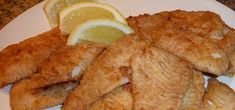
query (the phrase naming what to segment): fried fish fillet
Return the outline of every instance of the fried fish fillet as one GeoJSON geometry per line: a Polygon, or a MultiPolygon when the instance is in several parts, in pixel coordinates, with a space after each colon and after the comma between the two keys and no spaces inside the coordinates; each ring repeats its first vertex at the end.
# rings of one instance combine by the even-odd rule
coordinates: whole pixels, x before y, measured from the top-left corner
{"type": "Polygon", "coordinates": [[[31,84],[29,79],[24,79],[14,84],[10,92],[10,101],[11,109],[14,110],[40,110],[45,108],[50,107],[63,103],[63,102],[68,94],[77,86],[78,82],[71,82],[54,85],[46,88],[41,88],[34,90],[33,91],[27,88],[27,85],[31,84]]]}
{"type": "Polygon", "coordinates": [[[65,45],[67,37],[61,34],[60,33],[58,28],[56,28],[49,31],[23,41],[17,44],[14,44],[7,47],[0,52],[0,77],[1,75],[0,82],[0,88],[1,88],[8,84],[13,83],[21,79],[29,76],[38,71],[39,64],[44,60],[47,59],[51,52],[55,51],[59,49],[65,45]]]}
{"type": "Polygon", "coordinates": [[[205,91],[204,82],[204,78],[202,73],[198,71],[195,71],[194,69],[192,76],[191,80],[190,78],[190,83],[189,88],[186,93],[183,99],[183,101],[181,105],[179,110],[200,110],[202,103],[203,96],[205,91]]]}
{"type": "Polygon", "coordinates": [[[215,43],[200,36],[190,31],[184,29],[179,26],[173,22],[169,20],[168,16],[163,16],[160,14],[148,15],[146,14],[141,16],[133,17],[128,18],[128,22],[131,27],[134,28],[135,32],[140,32],[147,39],[154,42],[157,46],[162,48],[176,55],[177,56],[186,60],[193,64],[194,68],[196,68],[196,69],[204,72],[208,72],[216,75],[220,75],[226,72],[229,64],[228,59],[226,55],[222,49],[216,44],[215,43]]]}
{"type": "MultiPolygon", "coordinates": [[[[167,16],[169,20],[179,25],[183,28],[191,31],[205,38],[214,42],[217,42],[223,39],[225,34],[226,34],[231,31],[232,31],[232,28],[231,28],[225,24],[218,14],[208,11],[188,11],[180,10],[177,10],[173,11],[169,11],[158,13],[163,16],[167,16]]],[[[229,44],[233,43],[234,44],[231,40],[229,43],[229,44]]]]}
{"type": "Polygon", "coordinates": [[[89,110],[132,110],[133,100],[131,92],[130,92],[128,87],[126,86],[128,85],[124,85],[119,87],[118,87],[113,90],[109,93],[107,94],[103,97],[102,97],[93,103],[88,109],[89,110]]]}
{"type": "Polygon", "coordinates": [[[96,100],[105,94],[106,94],[111,91],[115,88],[119,86],[128,82],[128,76],[130,73],[129,61],[131,56],[139,51],[144,47],[146,43],[139,38],[136,34],[130,34],[123,37],[121,38],[117,41],[113,43],[96,58],[92,65],[91,64],[85,72],[80,82],[80,85],[72,91],[66,99],[62,108],[64,110],[75,110],[73,109],[81,110],[85,110],[96,100]]]}
{"type": "Polygon", "coordinates": [[[182,102],[182,98],[186,92],[188,88],[190,77],[193,71],[191,65],[187,62],[175,56],[174,55],[159,48],[153,47],[147,47],[144,51],[133,56],[131,60],[132,73],[131,80],[132,91],[134,100],[133,106],[134,110],[178,110],[182,102]]]}
{"type": "Polygon", "coordinates": [[[40,69],[39,73],[33,75],[25,81],[19,82],[21,83],[16,83],[16,85],[12,87],[10,94],[11,98],[11,104],[12,108],[17,109],[15,108],[20,108],[20,110],[39,109],[49,107],[55,105],[61,104],[67,95],[71,91],[67,91],[66,89],[75,87],[74,84],[65,84],[68,86],[63,87],[62,89],[60,85],[53,85],[58,84],[79,80],[83,72],[93,61],[102,51],[105,47],[104,45],[92,43],[80,43],[72,47],[66,46],[62,47],[59,51],[55,52],[46,60],[41,64],[42,66],[40,69]],[[45,97],[52,97],[53,99],[46,101],[45,97]],[[45,91],[43,90],[46,88],[50,88],[45,91]],[[21,108],[18,106],[25,105],[21,108]],[[60,96],[61,94],[66,96],[60,96]]]}
{"type": "Polygon", "coordinates": [[[235,50],[231,51],[233,49],[235,49],[235,31],[230,31],[232,32],[228,32],[222,40],[220,40],[219,45],[226,51],[229,58],[230,64],[230,66],[227,72],[227,75],[232,76],[234,76],[235,74],[235,50]],[[231,42],[232,40],[233,44],[229,42],[231,42]]]}
{"type": "MultiPolygon", "coordinates": [[[[235,51],[235,30],[230,27],[223,22],[219,15],[213,12],[207,11],[189,11],[177,10],[175,11],[163,12],[159,14],[163,16],[167,16],[170,20],[183,28],[195,33],[207,39],[208,40],[212,41],[219,45],[219,47],[223,49],[229,58],[230,57],[234,57],[230,54],[235,51]]],[[[233,68],[233,64],[229,67],[233,68]]],[[[234,59],[233,61],[229,60],[234,63],[234,59]]],[[[235,71],[232,72],[235,74],[235,71]]],[[[231,69],[230,72],[231,74],[231,69]]]]}
{"type": "Polygon", "coordinates": [[[37,88],[46,87],[54,84],[59,83],[65,82],[73,80],[79,80],[83,74],[84,70],[88,69],[87,68],[101,52],[105,49],[106,45],[93,43],[80,43],[74,46],[66,46],[62,48],[58,51],[52,54],[47,60],[43,61],[41,65],[42,65],[40,69],[39,74],[33,75],[31,78],[31,85],[35,87],[32,88],[37,88]]]}
{"type": "Polygon", "coordinates": [[[202,110],[235,110],[235,93],[233,89],[232,89],[227,85],[220,82],[215,79],[212,78],[208,80],[208,86],[205,93],[203,101],[203,106],[202,110]]]}
{"type": "Polygon", "coordinates": [[[235,52],[235,30],[232,31],[231,31],[227,33],[224,35],[223,39],[222,39],[218,41],[217,40],[217,44],[225,51],[226,54],[227,52],[228,57],[231,57],[235,55],[230,54],[235,52]]]}

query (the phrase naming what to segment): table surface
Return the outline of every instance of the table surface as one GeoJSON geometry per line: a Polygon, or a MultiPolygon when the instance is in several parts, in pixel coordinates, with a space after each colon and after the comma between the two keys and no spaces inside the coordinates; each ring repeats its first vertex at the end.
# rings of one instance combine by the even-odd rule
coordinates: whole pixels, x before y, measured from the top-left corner
{"type": "MultiPolygon", "coordinates": [[[[0,0],[0,29],[1,29],[12,20],[20,14],[24,12],[26,10],[44,0],[0,0]]],[[[234,10],[235,10],[235,0],[216,0],[224,4],[234,10]]]]}

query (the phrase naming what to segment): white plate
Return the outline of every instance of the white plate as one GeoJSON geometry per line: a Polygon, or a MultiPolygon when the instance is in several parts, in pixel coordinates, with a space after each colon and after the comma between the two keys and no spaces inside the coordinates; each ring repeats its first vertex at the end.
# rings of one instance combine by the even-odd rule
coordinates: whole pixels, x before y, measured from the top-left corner
{"type": "MultiPolygon", "coordinates": [[[[227,7],[219,3],[214,0],[103,0],[107,3],[112,5],[122,12],[126,17],[133,15],[131,16],[147,13],[153,14],[162,11],[166,11],[178,9],[189,10],[207,10],[215,12],[219,14],[226,23],[230,26],[234,28],[235,26],[235,12],[227,7]]],[[[0,49],[5,47],[10,44],[15,43],[34,35],[41,33],[50,29],[49,25],[42,9],[42,7],[45,2],[43,2],[39,4],[26,11],[22,14],[16,18],[2,29],[0,32],[0,49]]],[[[10,86],[8,86],[0,90],[0,110],[10,110],[9,100],[9,96],[8,94],[10,86]]],[[[230,79],[222,77],[219,79],[228,84],[235,90],[235,79],[230,79]]],[[[48,109],[50,110],[59,110],[59,106],[48,109]]]]}

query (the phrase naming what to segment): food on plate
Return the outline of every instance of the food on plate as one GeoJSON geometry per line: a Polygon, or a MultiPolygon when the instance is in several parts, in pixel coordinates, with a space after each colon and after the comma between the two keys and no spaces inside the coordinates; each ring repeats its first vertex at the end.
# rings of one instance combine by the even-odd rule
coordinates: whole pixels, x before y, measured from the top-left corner
{"type": "Polygon", "coordinates": [[[61,48],[56,52],[49,56],[49,58],[45,60],[41,63],[41,67],[38,73],[33,75],[29,78],[25,80],[16,83],[12,88],[10,93],[11,99],[11,104],[12,108],[17,110],[18,107],[22,105],[22,110],[46,108],[52,106],[61,104],[64,100],[65,96],[62,97],[58,95],[66,95],[70,92],[72,88],[77,86],[73,84],[65,84],[69,86],[64,86],[61,88],[60,84],[63,83],[80,80],[83,72],[93,61],[105,47],[105,45],[93,43],[88,43],[84,42],[78,44],[75,46],[65,46],[61,48]],[[53,98],[53,102],[45,101],[45,97],[53,98]],[[56,90],[58,89],[53,86],[56,84],[58,85],[60,91],[56,90]],[[49,93],[53,93],[54,90],[58,94],[47,94],[49,93]],[[47,90],[45,93],[44,89],[47,90]],[[34,105],[39,104],[40,105],[34,105]]]}
{"type": "Polygon", "coordinates": [[[117,41],[113,43],[97,57],[95,61],[88,68],[84,73],[84,74],[80,82],[79,86],[74,89],[74,91],[69,94],[64,103],[62,109],[66,110],[70,110],[77,109],[82,110],[86,109],[96,100],[100,97],[108,93],[115,88],[121,85],[125,84],[129,82],[128,75],[129,77],[131,70],[130,72],[129,61],[131,56],[136,53],[140,51],[147,44],[139,38],[136,34],[130,34],[121,38],[117,41]]]}
{"type": "MultiPolygon", "coordinates": [[[[105,50],[85,72],[80,85],[69,95],[68,95],[62,108],[65,110],[76,109],[82,110],[88,107],[100,97],[109,92],[118,86],[122,84],[127,83],[122,80],[124,77],[128,78],[129,74],[121,74],[120,69],[118,72],[114,72],[116,68],[125,67],[126,71],[125,73],[133,74],[133,70],[127,62],[130,61],[130,57],[136,53],[140,52],[146,46],[151,44],[161,48],[179,57],[184,59],[193,65],[198,71],[207,72],[217,75],[222,75],[227,71],[229,63],[228,59],[226,54],[221,47],[217,44],[195,33],[183,28],[179,26],[174,22],[170,21],[168,17],[163,16],[160,14],[148,15],[146,14],[141,16],[128,18],[129,25],[135,30],[136,34],[130,34],[124,37],[116,42],[112,43],[110,47],[105,50]],[[118,52],[111,52],[116,50],[122,46],[126,47],[118,52]],[[134,46],[133,43],[128,42],[135,39],[141,39],[136,41],[134,46]],[[115,56],[109,53],[119,53],[115,55],[115,56]],[[118,59],[119,59],[118,63],[114,63],[118,59]],[[137,43],[141,42],[142,46],[137,43]],[[122,51],[126,49],[128,52],[122,51]]],[[[180,107],[185,108],[191,104],[196,107],[201,103],[202,95],[204,90],[202,86],[204,81],[200,79],[200,75],[194,77],[199,81],[192,81],[195,87],[199,87],[199,90],[194,90],[194,87],[189,87],[188,93],[184,100],[183,105],[177,105],[180,107]],[[190,102],[192,100],[198,101],[194,103],[190,102]],[[194,98],[198,95],[198,99],[194,98]]],[[[136,101],[134,98],[134,102],[136,101]]],[[[152,94],[145,94],[148,95],[152,94]]]]}
{"type": "Polygon", "coordinates": [[[64,33],[68,34],[72,32],[73,29],[75,29],[75,27],[89,20],[98,19],[109,19],[118,21],[124,24],[127,24],[125,19],[121,13],[113,7],[107,4],[100,3],[94,2],[82,2],[84,3],[80,3],[72,5],[62,10],[59,15],[60,19],[60,30],[64,33]]]}
{"type": "Polygon", "coordinates": [[[37,88],[46,87],[55,84],[69,81],[74,80],[79,80],[83,74],[84,71],[94,60],[105,48],[105,45],[92,43],[81,43],[74,46],[66,46],[62,48],[61,49],[61,50],[53,54],[46,60],[41,64],[42,66],[39,71],[39,73],[31,76],[30,80],[31,80],[30,84],[32,84],[33,88],[37,88]]]}
{"type": "Polygon", "coordinates": [[[189,11],[175,10],[177,11],[164,12],[160,13],[160,15],[169,17],[169,20],[175,23],[180,26],[184,29],[188,30],[201,36],[211,41],[216,43],[219,47],[223,49],[229,58],[229,59],[231,63],[230,68],[232,68],[228,70],[228,73],[232,74],[234,73],[235,74],[234,66],[233,63],[235,59],[233,59],[234,55],[232,54],[231,53],[235,51],[235,30],[231,28],[223,22],[219,15],[218,15],[215,13],[208,11],[197,11],[187,12],[189,11]]]}
{"type": "Polygon", "coordinates": [[[60,29],[56,28],[44,33],[28,39],[21,42],[20,43],[11,45],[7,47],[0,52],[0,77],[1,75],[0,82],[0,89],[8,84],[13,83],[23,78],[29,77],[31,75],[37,72],[41,62],[46,59],[50,56],[50,54],[64,46],[66,43],[67,36],[65,36],[59,33],[59,30],[60,29]]]}
{"type": "Polygon", "coordinates": [[[189,82],[190,84],[189,83],[189,88],[188,88],[182,101],[183,101],[179,109],[180,110],[200,110],[202,103],[203,96],[205,91],[204,82],[205,82],[204,79],[203,74],[201,72],[194,70],[192,74],[189,82]]]}
{"type": "Polygon", "coordinates": [[[212,78],[208,80],[208,86],[205,93],[203,100],[203,105],[202,110],[235,110],[235,102],[234,104],[235,98],[235,94],[234,90],[229,87],[229,86],[225,84],[220,82],[217,80],[213,78],[212,78]]]}
{"type": "Polygon", "coordinates": [[[133,100],[132,95],[129,89],[128,85],[124,85],[119,87],[118,87],[113,90],[109,93],[100,98],[89,107],[88,110],[132,110],[132,104],[133,100]]]}
{"type": "Polygon", "coordinates": [[[11,109],[14,110],[39,110],[50,107],[55,106],[62,103],[66,97],[73,89],[73,88],[77,86],[78,82],[74,82],[62,83],[58,84],[48,87],[44,88],[40,88],[33,90],[28,89],[27,85],[28,86],[32,86],[28,84],[30,84],[30,80],[28,79],[24,79],[20,81],[13,85],[13,87],[10,92],[10,101],[11,109]]]}
{"type": "Polygon", "coordinates": [[[205,90],[204,83],[203,73],[209,73],[218,76],[227,74],[232,76],[235,71],[235,30],[226,25],[217,14],[207,11],[192,11],[192,12],[180,10],[163,12],[151,15],[147,14],[142,15],[125,19],[121,13],[110,5],[93,2],[85,2],[72,5],[71,4],[83,1],[99,1],[97,0],[49,0],[46,4],[44,8],[51,26],[58,26],[60,27],[13,45],[9,46],[0,52],[0,88],[8,84],[15,83],[10,91],[10,102],[13,110],[43,109],[49,107],[62,104],[62,110],[97,110],[101,109],[114,110],[165,110],[169,109],[178,110],[235,110],[235,92],[225,84],[219,82],[213,78],[209,79],[208,87],[205,90]],[[63,34],[70,34],[69,37],[63,34]]]}
{"type": "Polygon", "coordinates": [[[67,41],[67,45],[73,45],[79,42],[86,41],[90,41],[105,44],[110,44],[126,34],[133,33],[133,30],[127,25],[113,20],[105,19],[94,19],[96,20],[92,20],[82,23],[82,24],[77,26],[71,33],[67,41]]]}
{"type": "Polygon", "coordinates": [[[190,64],[182,59],[179,58],[168,52],[153,46],[149,46],[151,47],[146,47],[143,51],[132,56],[131,61],[131,66],[132,72],[130,80],[131,81],[133,100],[134,98],[133,105],[133,110],[178,110],[183,100],[182,99],[188,88],[190,78],[193,73],[193,70],[190,64]]]}
{"type": "MultiPolygon", "coordinates": [[[[220,17],[220,16],[215,13],[208,11],[189,11],[178,10],[174,11],[164,12],[158,13],[163,16],[169,17],[168,19],[173,22],[179,25],[184,29],[190,30],[192,32],[196,33],[205,38],[212,41],[217,43],[218,42],[222,39],[224,38],[227,33],[232,31],[232,29],[225,24],[220,17]]],[[[233,43],[232,41],[229,43],[233,43]]]]}
{"type": "Polygon", "coordinates": [[[227,71],[229,63],[226,55],[222,49],[217,45],[211,41],[208,40],[194,33],[187,30],[181,28],[180,26],[169,20],[169,17],[158,14],[150,15],[146,14],[144,15],[135,17],[131,17],[127,20],[130,26],[130,27],[134,28],[135,32],[139,32],[147,39],[151,41],[156,44],[156,46],[160,47],[174,54],[179,57],[184,59],[191,63],[196,69],[205,72],[211,73],[216,75],[220,75],[225,73],[227,71]]]}
{"type": "Polygon", "coordinates": [[[45,4],[43,8],[47,16],[48,20],[49,23],[52,28],[54,28],[58,26],[59,24],[59,12],[64,8],[76,3],[83,2],[87,2],[91,1],[98,2],[102,2],[99,0],[48,0],[45,4]]]}

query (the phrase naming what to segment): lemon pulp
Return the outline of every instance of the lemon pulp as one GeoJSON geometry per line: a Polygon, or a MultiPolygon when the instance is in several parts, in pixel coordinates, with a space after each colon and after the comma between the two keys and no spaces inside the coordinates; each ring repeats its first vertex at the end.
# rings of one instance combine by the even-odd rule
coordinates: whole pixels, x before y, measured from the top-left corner
{"type": "Polygon", "coordinates": [[[114,41],[127,34],[135,32],[127,25],[117,21],[108,19],[96,19],[94,20],[87,21],[76,27],[71,33],[67,40],[67,45],[74,45],[77,43],[84,41],[88,41],[100,43],[106,44],[110,44],[114,41]]]}
{"type": "Polygon", "coordinates": [[[67,34],[71,33],[74,28],[82,23],[90,20],[99,19],[109,19],[118,21],[122,23],[127,24],[127,23],[125,19],[121,13],[113,7],[107,4],[104,4],[92,2],[85,2],[81,3],[75,4],[62,10],[60,13],[60,29],[63,33],[67,34]]]}
{"type": "Polygon", "coordinates": [[[68,32],[68,33],[72,31],[77,25],[81,25],[80,24],[89,20],[103,18],[114,19],[114,17],[112,13],[104,9],[95,7],[86,7],[79,10],[76,10],[68,14],[64,19],[63,23],[60,25],[62,25],[64,26],[60,29],[63,30],[67,30],[64,32],[68,32]],[[79,19],[76,19],[77,18],[79,19]]]}
{"type": "Polygon", "coordinates": [[[48,18],[49,22],[51,26],[51,27],[55,27],[58,26],[59,22],[59,12],[66,7],[71,6],[69,5],[75,4],[81,2],[88,2],[92,1],[96,2],[99,0],[48,0],[44,6],[44,11],[45,11],[48,18]]]}
{"type": "Polygon", "coordinates": [[[81,36],[80,39],[83,40],[87,40],[99,43],[108,44],[109,44],[114,41],[116,40],[125,34],[125,33],[120,30],[117,29],[109,26],[98,26],[100,27],[96,27],[90,28],[90,29],[83,32],[80,36],[81,36]]]}

